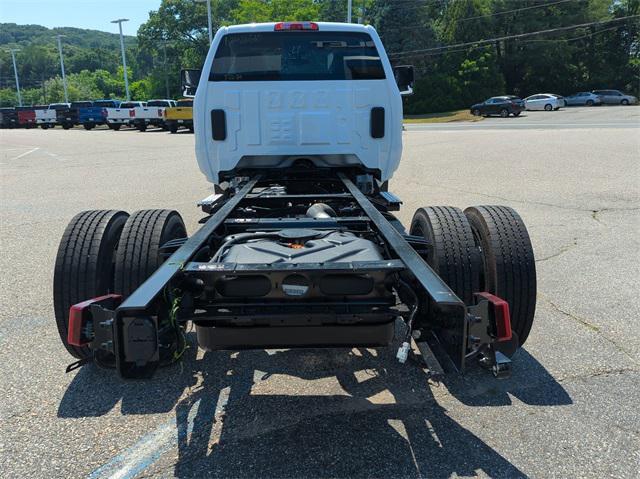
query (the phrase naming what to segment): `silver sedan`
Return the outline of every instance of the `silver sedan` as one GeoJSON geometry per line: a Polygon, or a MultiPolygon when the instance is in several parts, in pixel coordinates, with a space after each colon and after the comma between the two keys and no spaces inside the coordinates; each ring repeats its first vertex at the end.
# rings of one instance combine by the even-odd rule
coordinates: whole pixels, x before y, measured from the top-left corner
{"type": "Polygon", "coordinates": [[[568,106],[590,106],[601,105],[602,101],[601,97],[591,92],[579,92],[565,97],[566,102],[568,106]]]}

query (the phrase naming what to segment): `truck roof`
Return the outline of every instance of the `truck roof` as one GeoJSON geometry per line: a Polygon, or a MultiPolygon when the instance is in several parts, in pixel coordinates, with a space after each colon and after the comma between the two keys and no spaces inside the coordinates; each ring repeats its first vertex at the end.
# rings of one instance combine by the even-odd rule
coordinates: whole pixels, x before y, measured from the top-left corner
{"type": "Polygon", "coordinates": [[[303,23],[307,24],[312,23],[318,26],[318,31],[330,31],[353,32],[366,32],[374,29],[369,25],[354,24],[331,22],[319,22],[297,21],[293,21],[291,22],[278,22],[260,23],[235,25],[219,28],[225,33],[240,33],[263,32],[268,32],[275,31],[276,25],[281,24],[303,23]]]}

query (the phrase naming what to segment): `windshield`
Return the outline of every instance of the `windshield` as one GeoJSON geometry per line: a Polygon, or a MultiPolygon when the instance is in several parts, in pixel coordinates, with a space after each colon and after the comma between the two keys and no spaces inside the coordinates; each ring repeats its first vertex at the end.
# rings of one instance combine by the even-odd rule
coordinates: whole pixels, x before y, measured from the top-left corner
{"type": "Polygon", "coordinates": [[[182,107],[192,107],[193,105],[193,100],[189,100],[191,99],[187,100],[180,100],[177,102],[177,106],[182,107]]]}
{"type": "Polygon", "coordinates": [[[147,102],[147,106],[152,107],[166,107],[171,106],[170,101],[156,100],[155,101],[151,101],[147,102]]]}
{"type": "Polygon", "coordinates": [[[318,80],[376,80],[385,78],[384,70],[374,43],[368,34],[355,32],[308,32],[269,32],[229,34],[222,38],[215,56],[209,78],[210,81],[273,81],[318,80]]]}

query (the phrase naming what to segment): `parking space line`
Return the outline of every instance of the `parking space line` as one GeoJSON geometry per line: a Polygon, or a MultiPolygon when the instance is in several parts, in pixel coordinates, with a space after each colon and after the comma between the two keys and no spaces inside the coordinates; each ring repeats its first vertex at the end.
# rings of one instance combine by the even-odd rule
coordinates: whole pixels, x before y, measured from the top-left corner
{"type": "Polygon", "coordinates": [[[39,147],[36,147],[32,149],[15,157],[10,159],[9,161],[12,161],[17,160],[34,152],[40,149],[39,147]]]}
{"type": "Polygon", "coordinates": [[[195,418],[201,401],[198,400],[191,409],[188,416],[186,431],[178,429],[175,420],[168,421],[144,436],[133,445],[120,454],[114,457],[108,462],[91,473],[87,479],[132,479],[159,459],[165,453],[178,443],[179,438],[187,437],[192,432],[195,418]]]}

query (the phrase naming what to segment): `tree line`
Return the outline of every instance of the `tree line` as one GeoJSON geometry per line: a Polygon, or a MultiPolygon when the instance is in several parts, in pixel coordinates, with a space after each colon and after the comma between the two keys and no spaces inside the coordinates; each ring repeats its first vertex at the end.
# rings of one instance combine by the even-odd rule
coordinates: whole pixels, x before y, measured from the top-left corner
{"type": "MultiPolygon", "coordinates": [[[[459,109],[492,95],[509,94],[524,96],[539,92],[568,93],[599,88],[617,88],[638,95],[640,87],[640,0],[353,0],[353,20],[371,24],[377,29],[393,64],[414,64],[417,76],[415,95],[404,100],[406,112],[415,114],[459,109]]],[[[24,103],[28,104],[49,103],[64,100],[55,35],[62,34],[70,99],[75,100],[94,98],[124,98],[124,87],[118,35],[72,28],[49,29],[34,25],[0,24],[0,46],[21,48],[17,55],[24,103]]],[[[150,12],[148,21],[139,28],[136,37],[126,37],[127,62],[132,98],[142,100],[155,97],[179,97],[179,69],[200,67],[208,50],[206,5],[189,0],[163,0],[158,10],[150,12]]],[[[347,0],[211,0],[214,30],[228,24],[289,20],[346,21],[347,0]]],[[[0,56],[0,105],[12,105],[16,103],[11,58],[7,53],[0,56]]]]}

